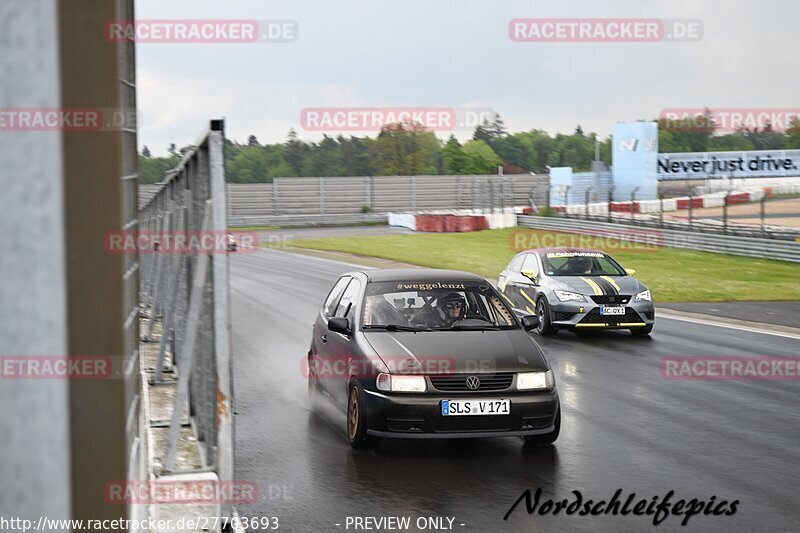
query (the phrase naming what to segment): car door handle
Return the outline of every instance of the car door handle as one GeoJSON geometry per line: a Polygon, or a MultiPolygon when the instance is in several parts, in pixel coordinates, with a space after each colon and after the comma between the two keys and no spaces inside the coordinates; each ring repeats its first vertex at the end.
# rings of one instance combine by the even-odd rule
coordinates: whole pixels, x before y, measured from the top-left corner
{"type": "Polygon", "coordinates": [[[327,335],[325,334],[324,333],[321,337],[321,341],[324,343],[328,342],[327,341],[327,335]]]}

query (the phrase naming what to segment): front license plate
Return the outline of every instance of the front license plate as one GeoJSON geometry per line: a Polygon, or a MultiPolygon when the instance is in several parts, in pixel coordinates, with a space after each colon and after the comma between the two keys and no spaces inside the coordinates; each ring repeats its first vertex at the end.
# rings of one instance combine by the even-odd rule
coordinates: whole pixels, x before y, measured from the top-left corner
{"type": "Polygon", "coordinates": [[[499,400],[479,399],[470,399],[466,400],[443,400],[441,403],[441,410],[442,416],[473,415],[506,415],[510,414],[510,400],[506,399],[499,400]]]}
{"type": "Polygon", "coordinates": [[[600,315],[625,315],[625,308],[620,306],[616,307],[605,306],[601,306],[600,311],[600,315]]]}

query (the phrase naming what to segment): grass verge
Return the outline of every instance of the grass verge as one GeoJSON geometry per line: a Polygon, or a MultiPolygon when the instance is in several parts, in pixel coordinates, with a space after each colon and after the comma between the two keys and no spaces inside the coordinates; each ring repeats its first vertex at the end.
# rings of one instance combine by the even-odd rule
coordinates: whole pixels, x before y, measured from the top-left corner
{"type": "MultiPolygon", "coordinates": [[[[656,301],[667,302],[697,302],[771,300],[800,300],[800,265],[786,262],[750,258],[671,248],[636,249],[614,240],[589,238],[590,245],[605,250],[626,268],[637,269],[636,277],[646,284],[654,294],[656,301]]],[[[523,230],[528,243],[575,243],[578,235],[517,228],[466,233],[418,234],[340,238],[307,239],[292,242],[292,246],[310,249],[337,251],[404,262],[429,267],[470,271],[489,278],[496,278],[517,251],[512,244],[523,230]]]]}

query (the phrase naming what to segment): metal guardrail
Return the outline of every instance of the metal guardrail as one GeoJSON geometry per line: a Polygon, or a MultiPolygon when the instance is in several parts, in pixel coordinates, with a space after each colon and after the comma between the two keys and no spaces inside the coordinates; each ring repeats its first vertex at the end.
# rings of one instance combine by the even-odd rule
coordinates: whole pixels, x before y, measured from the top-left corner
{"type": "MultiPolygon", "coordinates": [[[[166,382],[163,373],[172,371],[177,377],[177,388],[170,422],[166,455],[162,459],[163,473],[176,473],[174,466],[183,412],[189,407],[191,425],[203,452],[204,471],[215,471],[222,482],[233,480],[233,412],[230,328],[228,255],[224,253],[169,253],[162,245],[161,253],[143,254],[140,299],[146,321],[143,342],[151,341],[155,325],[160,322],[161,328],[157,363],[150,376],[151,385],[157,386],[166,382]]],[[[227,208],[223,149],[224,145],[224,125],[222,121],[212,121],[209,129],[196,144],[196,148],[186,154],[177,168],[172,170],[156,193],[140,210],[140,228],[148,234],[161,238],[210,232],[225,235],[227,228],[227,208]]]]}
{"type": "Polygon", "coordinates": [[[602,235],[615,239],[680,248],[750,257],[770,259],[800,263],[800,242],[729,235],[700,233],[680,230],[655,228],[642,230],[646,226],[621,223],[612,223],[572,218],[519,215],[518,220],[519,226],[523,227],[571,233],[588,233],[592,235],[602,235]]]}
{"type": "Polygon", "coordinates": [[[348,214],[343,214],[328,214],[324,215],[314,214],[255,216],[229,216],[229,225],[233,227],[264,226],[297,227],[310,226],[335,226],[365,224],[388,224],[388,214],[348,214]]]}
{"type": "Polygon", "coordinates": [[[682,219],[671,216],[667,218],[660,214],[639,215],[631,216],[617,211],[616,213],[601,215],[569,214],[560,214],[559,217],[574,220],[580,220],[598,222],[608,222],[644,228],[665,229],[695,233],[728,236],[750,237],[767,240],[795,241],[800,235],[800,229],[762,224],[763,225],[729,223],[714,219],[706,219],[690,218],[682,219]]]}

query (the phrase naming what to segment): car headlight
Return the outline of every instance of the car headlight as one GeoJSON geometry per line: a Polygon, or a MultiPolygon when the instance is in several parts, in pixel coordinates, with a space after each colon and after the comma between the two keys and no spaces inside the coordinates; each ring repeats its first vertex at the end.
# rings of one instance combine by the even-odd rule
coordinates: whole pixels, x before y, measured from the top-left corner
{"type": "Polygon", "coordinates": [[[552,388],[554,385],[554,379],[552,371],[548,370],[544,372],[535,372],[517,373],[517,390],[540,390],[552,388]]]}
{"type": "Polygon", "coordinates": [[[637,294],[635,298],[635,301],[652,301],[651,293],[650,290],[646,290],[637,294]]]}
{"type": "Polygon", "coordinates": [[[377,375],[376,386],[379,390],[390,392],[425,392],[427,388],[426,382],[424,376],[412,375],[393,375],[386,373],[381,373],[377,375]]]}
{"type": "Polygon", "coordinates": [[[559,300],[563,302],[570,301],[586,301],[583,295],[576,293],[567,291],[555,290],[555,293],[559,300]]]}

